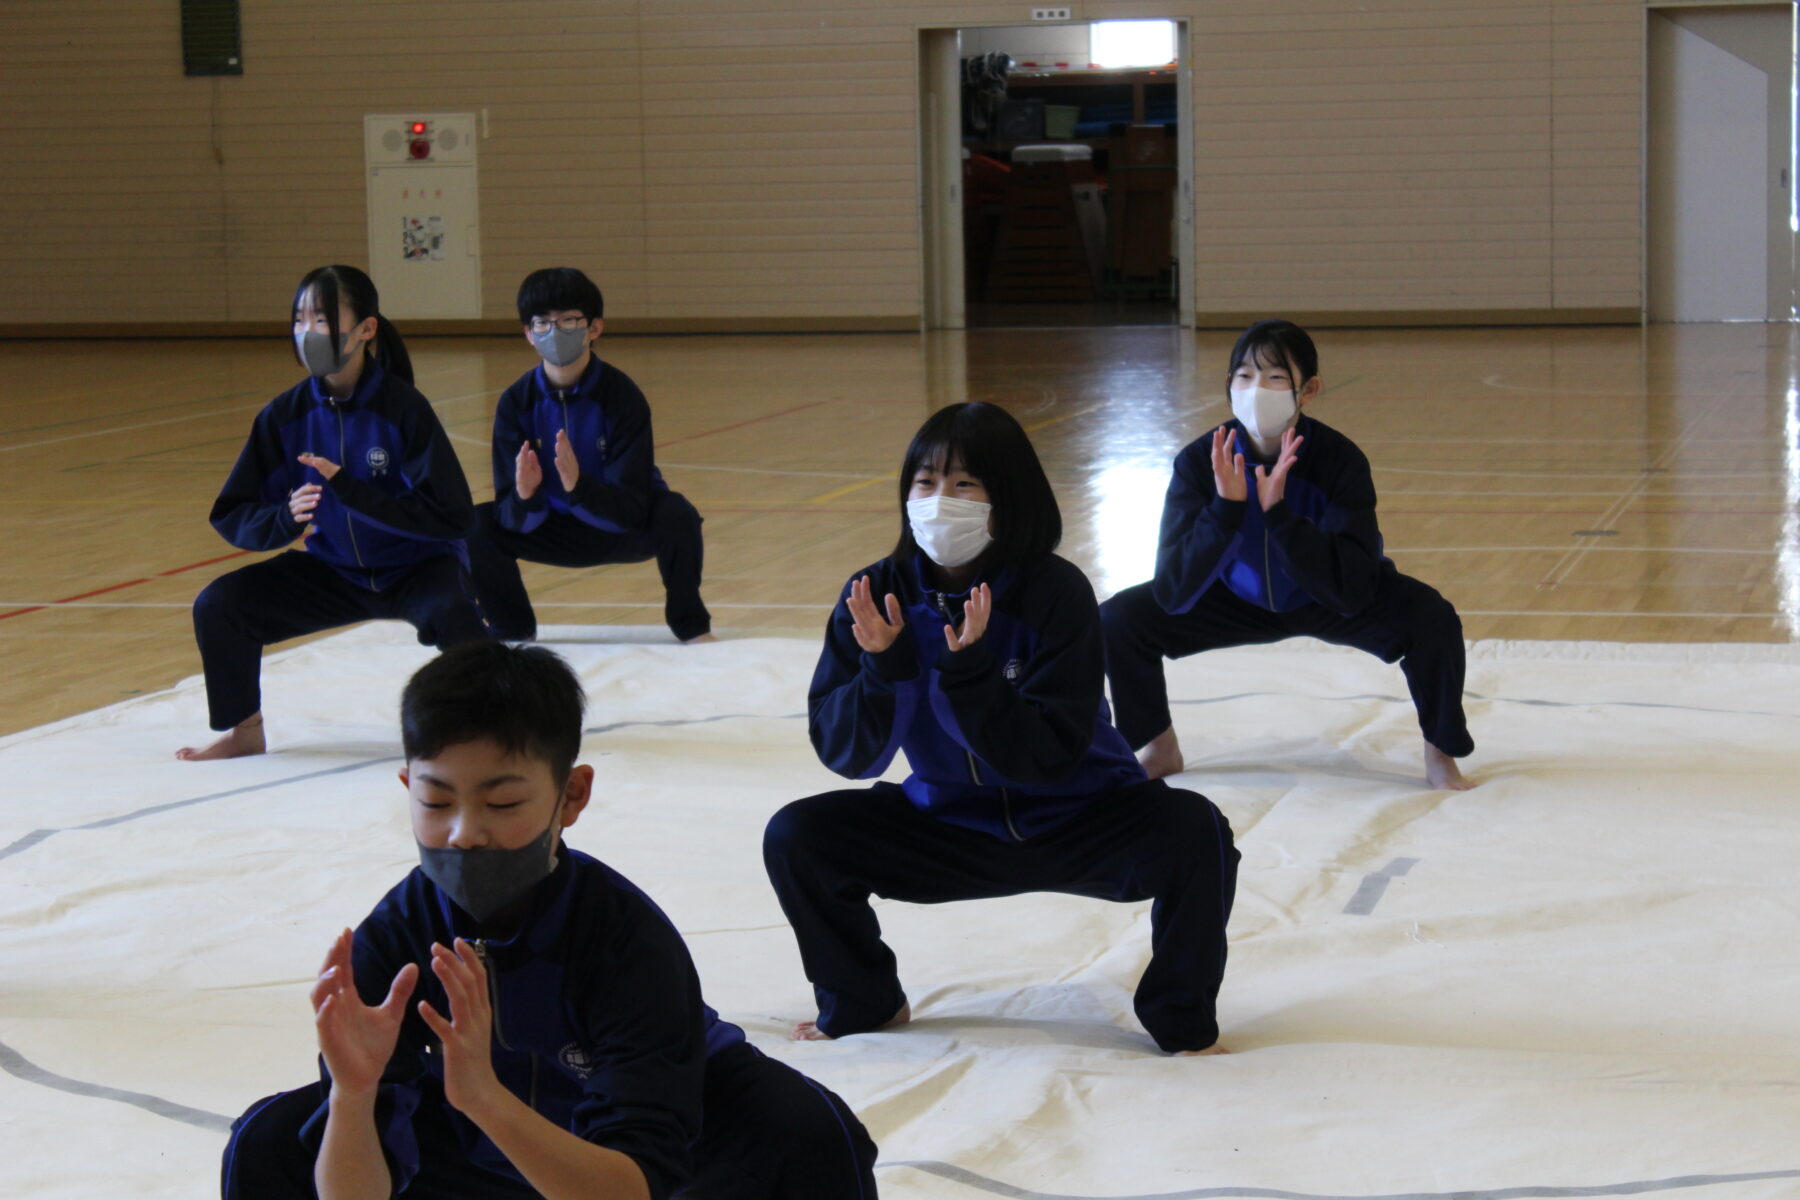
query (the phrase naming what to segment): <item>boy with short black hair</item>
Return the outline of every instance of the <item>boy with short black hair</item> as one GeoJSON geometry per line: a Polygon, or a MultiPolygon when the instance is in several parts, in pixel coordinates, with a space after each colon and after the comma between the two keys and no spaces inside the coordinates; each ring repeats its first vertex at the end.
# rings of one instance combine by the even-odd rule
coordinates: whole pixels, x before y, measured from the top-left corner
{"type": "Polygon", "coordinates": [[[222,1192],[227,1199],[291,1197],[572,1197],[873,1198],[875,1146],[849,1107],[831,1091],[758,1051],[705,1003],[683,940],[655,904],[612,869],[560,841],[590,800],[594,769],[577,763],[584,696],[568,665],[548,650],[488,642],[455,647],[414,674],[402,697],[405,785],[421,862],[356,929],[336,939],[311,994],[325,1075],[319,1084],[259,1100],[234,1125],[224,1158],[222,1192]]]}
{"type": "Polygon", "coordinates": [[[477,506],[468,545],[479,602],[495,636],[513,641],[535,638],[537,622],[518,567],[519,560],[576,568],[656,559],[665,589],[665,620],[680,642],[712,641],[710,615],[700,597],[703,551],[700,515],[684,497],[670,490],[654,463],[650,412],[642,392],[624,372],[600,359],[592,349],[603,328],[604,299],[597,285],[578,269],[563,267],[535,271],[522,282],[516,303],[525,337],[543,360],[501,394],[491,439],[495,501],[477,506]]]}

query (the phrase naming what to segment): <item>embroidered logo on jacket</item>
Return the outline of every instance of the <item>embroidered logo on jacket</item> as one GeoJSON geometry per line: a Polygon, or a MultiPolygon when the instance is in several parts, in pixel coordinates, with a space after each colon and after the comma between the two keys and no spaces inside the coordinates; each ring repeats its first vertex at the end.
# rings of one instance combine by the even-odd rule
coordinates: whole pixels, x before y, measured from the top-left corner
{"type": "Polygon", "coordinates": [[[586,1051],[578,1043],[571,1043],[559,1050],[559,1061],[567,1070],[584,1079],[593,1073],[596,1066],[586,1051]]]}
{"type": "Polygon", "coordinates": [[[1023,663],[1021,659],[1015,658],[1006,662],[1003,669],[1003,676],[1008,682],[1016,683],[1022,673],[1023,663]]]}
{"type": "Polygon", "coordinates": [[[390,463],[390,455],[386,449],[380,446],[370,447],[366,455],[366,462],[369,468],[377,475],[384,475],[390,463]]]}
{"type": "Polygon", "coordinates": [[[596,439],[596,446],[600,455],[604,457],[607,447],[607,439],[603,436],[596,439]]]}

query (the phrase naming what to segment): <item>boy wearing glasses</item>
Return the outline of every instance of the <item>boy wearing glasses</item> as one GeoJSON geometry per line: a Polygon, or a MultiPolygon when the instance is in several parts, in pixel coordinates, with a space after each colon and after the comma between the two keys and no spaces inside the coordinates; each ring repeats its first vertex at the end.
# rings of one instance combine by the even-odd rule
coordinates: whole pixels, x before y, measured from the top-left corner
{"type": "Polygon", "coordinates": [[[665,620],[681,642],[711,641],[710,616],[700,597],[703,550],[700,515],[684,497],[670,490],[654,464],[650,413],[643,394],[625,373],[601,360],[591,349],[603,330],[603,295],[580,270],[564,267],[536,270],[521,283],[517,305],[525,336],[543,361],[502,393],[495,414],[492,449],[495,501],[478,505],[467,543],[479,603],[494,637],[517,641],[534,639],[538,625],[518,567],[519,560],[575,568],[657,559],[665,592],[665,620]]]}

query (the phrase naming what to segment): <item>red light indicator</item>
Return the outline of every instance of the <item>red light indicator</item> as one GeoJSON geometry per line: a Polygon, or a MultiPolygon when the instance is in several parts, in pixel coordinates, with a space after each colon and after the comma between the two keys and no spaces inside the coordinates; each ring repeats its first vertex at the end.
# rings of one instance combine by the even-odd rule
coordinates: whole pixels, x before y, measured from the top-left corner
{"type": "Polygon", "coordinates": [[[426,124],[423,122],[414,122],[411,126],[411,132],[414,134],[422,134],[426,132],[426,124]]]}

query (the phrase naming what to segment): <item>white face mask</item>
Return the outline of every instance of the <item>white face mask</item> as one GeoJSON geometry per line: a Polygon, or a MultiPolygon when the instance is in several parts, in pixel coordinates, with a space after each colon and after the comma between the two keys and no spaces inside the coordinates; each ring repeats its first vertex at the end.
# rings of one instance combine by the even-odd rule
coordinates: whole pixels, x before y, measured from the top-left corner
{"type": "Polygon", "coordinates": [[[1275,441],[1296,422],[1298,414],[1297,400],[1294,392],[1260,387],[1236,388],[1231,389],[1232,412],[1254,440],[1265,443],[1275,441]]]}
{"type": "Polygon", "coordinates": [[[909,500],[906,509],[912,535],[919,548],[934,562],[943,567],[958,567],[973,561],[994,541],[988,529],[991,504],[942,496],[931,496],[909,500]]]}

